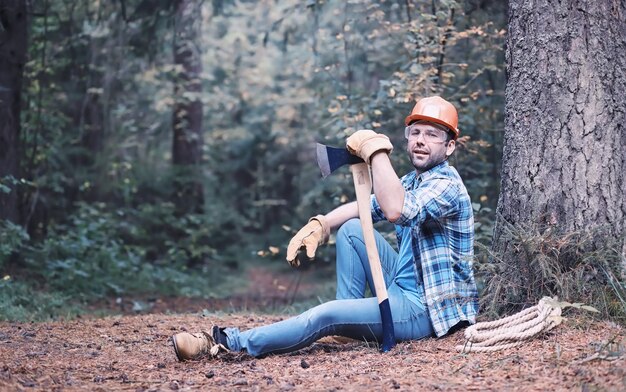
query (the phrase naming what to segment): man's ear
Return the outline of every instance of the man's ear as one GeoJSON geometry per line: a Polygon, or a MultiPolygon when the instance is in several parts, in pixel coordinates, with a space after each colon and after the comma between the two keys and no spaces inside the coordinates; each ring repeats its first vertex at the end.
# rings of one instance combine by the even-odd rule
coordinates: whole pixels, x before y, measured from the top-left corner
{"type": "Polygon", "coordinates": [[[455,140],[450,140],[447,145],[446,152],[446,157],[450,157],[455,150],[456,146],[455,140]]]}

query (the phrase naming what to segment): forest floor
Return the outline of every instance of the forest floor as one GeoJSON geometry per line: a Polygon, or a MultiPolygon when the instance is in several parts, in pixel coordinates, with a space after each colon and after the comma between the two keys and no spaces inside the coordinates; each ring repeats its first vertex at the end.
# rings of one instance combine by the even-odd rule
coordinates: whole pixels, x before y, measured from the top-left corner
{"type": "MultiPolygon", "coordinates": [[[[43,390],[47,391],[84,390],[180,391],[185,390],[278,390],[282,391],[387,390],[479,390],[626,391],[626,333],[624,328],[612,322],[592,320],[583,315],[573,314],[560,326],[520,347],[493,353],[460,354],[454,347],[464,341],[462,331],[444,338],[400,343],[389,353],[380,354],[374,345],[360,342],[345,344],[316,343],[298,352],[257,359],[242,353],[227,353],[215,359],[204,359],[181,363],[177,361],[170,340],[170,335],[183,331],[206,329],[213,324],[249,328],[281,320],[285,317],[250,310],[256,298],[284,297],[285,288],[277,277],[256,273],[247,297],[242,294],[235,300],[246,304],[248,311],[225,313],[215,308],[219,303],[213,303],[209,313],[206,301],[162,299],[145,314],[132,314],[131,310],[118,315],[97,318],[83,317],[74,320],[37,323],[0,323],[0,390],[43,390]],[[180,312],[170,313],[173,308],[180,312]]],[[[308,294],[305,287],[300,293],[308,294]]]]}

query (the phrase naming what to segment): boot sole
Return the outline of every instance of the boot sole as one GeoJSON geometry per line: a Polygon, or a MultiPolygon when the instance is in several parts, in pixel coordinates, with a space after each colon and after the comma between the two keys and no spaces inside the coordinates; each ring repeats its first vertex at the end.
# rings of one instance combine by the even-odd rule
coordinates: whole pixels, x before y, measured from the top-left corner
{"type": "Polygon", "coordinates": [[[181,357],[179,352],[175,336],[173,336],[169,339],[172,341],[174,348],[175,353],[177,357],[178,361],[182,362],[186,360],[185,359],[181,357]]]}

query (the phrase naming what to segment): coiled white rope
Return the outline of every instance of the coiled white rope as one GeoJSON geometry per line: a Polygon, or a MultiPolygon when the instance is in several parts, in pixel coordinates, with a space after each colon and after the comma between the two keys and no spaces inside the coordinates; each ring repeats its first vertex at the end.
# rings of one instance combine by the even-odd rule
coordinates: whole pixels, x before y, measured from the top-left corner
{"type": "Polygon", "coordinates": [[[497,320],[489,322],[480,322],[467,328],[465,332],[466,343],[455,347],[463,353],[476,352],[492,352],[521,345],[527,340],[560,324],[562,320],[561,315],[561,308],[557,301],[549,297],[543,297],[538,304],[513,315],[497,320]]]}

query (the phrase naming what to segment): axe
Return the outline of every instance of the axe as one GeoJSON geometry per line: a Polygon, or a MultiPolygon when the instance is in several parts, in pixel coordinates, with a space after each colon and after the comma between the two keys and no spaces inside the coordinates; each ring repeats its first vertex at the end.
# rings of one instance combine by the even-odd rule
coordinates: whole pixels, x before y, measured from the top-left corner
{"type": "Polygon", "coordinates": [[[370,197],[372,186],[368,164],[361,159],[349,153],[346,149],[330,147],[317,142],[317,163],[324,178],[340,167],[349,163],[353,178],[360,220],[376,294],[381,315],[383,335],[382,345],[380,351],[387,352],[395,345],[395,337],[392,317],[386,288],[382,272],[381,264],[375,240],[370,205],[370,197]]]}

